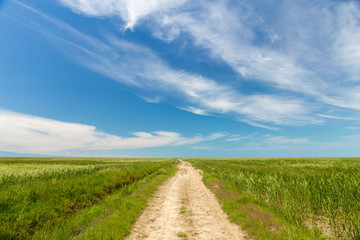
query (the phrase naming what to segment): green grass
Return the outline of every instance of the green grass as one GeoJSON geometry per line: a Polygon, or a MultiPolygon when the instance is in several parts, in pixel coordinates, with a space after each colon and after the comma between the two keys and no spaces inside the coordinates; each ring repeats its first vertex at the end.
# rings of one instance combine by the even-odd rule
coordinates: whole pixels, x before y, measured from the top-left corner
{"type": "Polygon", "coordinates": [[[181,238],[186,239],[188,238],[187,234],[183,232],[179,232],[178,234],[177,232],[177,237],[181,238]]]}
{"type": "Polygon", "coordinates": [[[360,159],[352,158],[313,158],[309,159],[210,159],[206,160],[188,159],[194,166],[203,170],[205,183],[215,191],[224,209],[233,221],[237,222],[255,239],[323,239],[319,231],[336,239],[360,239],[360,159]]]}
{"type": "Polygon", "coordinates": [[[0,169],[5,170],[0,173],[0,239],[64,239],[75,238],[98,239],[121,239],[130,232],[131,225],[146,205],[147,200],[159,185],[175,172],[176,161],[172,160],[140,159],[133,160],[129,159],[74,159],[44,158],[0,158],[0,169]]]}
{"type": "Polygon", "coordinates": [[[181,206],[180,213],[181,214],[183,215],[187,213],[187,209],[183,206],[182,208],[181,206]]]}

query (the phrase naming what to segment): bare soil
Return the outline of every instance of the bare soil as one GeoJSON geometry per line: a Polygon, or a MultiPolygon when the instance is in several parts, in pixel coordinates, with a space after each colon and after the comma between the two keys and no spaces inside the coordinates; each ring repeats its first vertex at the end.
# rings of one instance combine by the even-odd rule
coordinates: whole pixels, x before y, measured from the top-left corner
{"type": "Polygon", "coordinates": [[[190,163],[182,161],[179,165],[177,174],[160,187],[153,199],[134,225],[131,235],[127,238],[128,240],[147,239],[176,239],[207,239],[205,240],[216,239],[223,240],[248,239],[243,231],[235,224],[230,222],[225,214],[213,193],[203,184],[201,175],[199,170],[194,169],[190,163]]]}

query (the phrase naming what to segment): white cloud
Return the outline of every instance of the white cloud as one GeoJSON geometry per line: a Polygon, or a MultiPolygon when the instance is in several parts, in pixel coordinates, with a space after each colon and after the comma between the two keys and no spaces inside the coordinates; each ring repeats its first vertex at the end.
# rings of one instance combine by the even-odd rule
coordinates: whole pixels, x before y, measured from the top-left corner
{"type": "MultiPolygon", "coordinates": [[[[58,45],[58,49],[66,54],[71,54],[71,58],[92,70],[100,73],[112,79],[155,95],[157,100],[159,96],[180,100],[186,107],[179,107],[198,114],[221,114],[233,116],[244,121],[259,122],[264,122],[272,124],[298,125],[306,123],[318,123],[316,119],[308,116],[311,110],[302,100],[292,97],[282,97],[266,94],[247,95],[234,89],[230,86],[199,75],[172,68],[149,49],[114,37],[110,35],[105,35],[106,41],[102,41],[86,35],[61,21],[50,17],[38,11],[27,8],[39,18],[35,23],[38,31],[46,36],[58,45]]],[[[28,8],[23,3],[23,7],[28,8]]],[[[253,125],[258,126],[255,122],[253,125]]]]}
{"type": "Polygon", "coordinates": [[[262,124],[255,122],[247,120],[243,121],[250,125],[257,127],[266,129],[274,131],[279,131],[280,129],[276,127],[273,127],[262,124]]]}
{"type": "Polygon", "coordinates": [[[193,113],[199,115],[206,115],[204,116],[211,115],[207,113],[206,110],[198,108],[192,107],[193,106],[189,106],[185,107],[180,107],[180,109],[193,113]]]}
{"type": "Polygon", "coordinates": [[[322,105],[331,105],[341,108],[360,109],[360,99],[358,82],[360,71],[360,49],[359,45],[360,37],[360,7],[355,1],[334,2],[328,1],[318,1],[316,4],[290,1],[276,2],[274,7],[281,9],[282,14],[265,14],[256,2],[240,3],[225,1],[220,2],[208,1],[196,1],[188,8],[166,14],[149,16],[152,21],[155,36],[161,39],[170,34],[170,40],[182,34],[190,36],[195,46],[208,49],[209,55],[215,60],[223,60],[247,81],[254,81],[263,83],[267,88],[278,89],[289,93],[293,92],[322,105]],[[270,37],[272,44],[267,44],[266,41],[257,36],[258,32],[270,37]],[[176,28],[176,34],[171,34],[172,28],[176,28]],[[273,44],[281,39],[281,45],[273,44]]]}
{"type": "Polygon", "coordinates": [[[279,41],[283,38],[281,37],[279,37],[278,34],[275,33],[269,36],[269,37],[272,43],[274,43],[279,41]]]}
{"type": "Polygon", "coordinates": [[[235,142],[243,140],[249,139],[253,137],[254,137],[255,134],[251,134],[251,135],[244,136],[238,135],[232,135],[225,139],[225,142],[235,142]]]}
{"type": "Polygon", "coordinates": [[[38,20],[33,19],[29,25],[60,46],[59,49],[90,69],[117,81],[147,91],[145,101],[156,103],[171,98],[180,100],[179,108],[196,114],[207,115],[224,115],[234,117],[255,126],[271,129],[278,128],[262,124],[289,125],[317,124],[323,122],[314,113],[333,106],[340,108],[360,109],[360,93],[357,79],[360,59],[358,43],[360,38],[359,15],[359,7],[350,1],[342,3],[336,12],[330,9],[331,4],[324,2],[310,5],[304,9],[305,14],[297,10],[298,3],[281,2],[279,6],[284,11],[283,15],[272,16],[276,21],[287,22],[288,24],[270,25],[263,29],[267,16],[260,13],[253,3],[237,3],[206,1],[194,1],[196,2],[161,0],[146,1],[140,0],[105,1],[91,0],[59,0],[66,6],[76,12],[90,16],[110,17],[116,15],[123,19],[129,28],[133,29],[140,19],[147,19],[146,23],[153,31],[153,36],[168,42],[184,34],[191,38],[194,45],[209,51],[209,56],[216,60],[224,61],[243,77],[241,81],[255,81],[264,83],[275,94],[245,94],[246,89],[237,90],[230,86],[206,77],[170,67],[164,60],[159,58],[151,49],[122,40],[109,35],[102,41],[86,35],[61,21],[50,17],[22,3],[17,3],[37,15],[38,20]],[[256,30],[264,33],[264,43],[257,39],[256,30]],[[350,81],[338,79],[349,74],[350,81]],[[316,26],[321,26],[323,31],[314,30],[316,26]],[[272,44],[266,44],[270,37],[272,44]],[[282,46],[278,46],[277,41],[281,41],[282,46]]]}
{"type": "Polygon", "coordinates": [[[357,86],[352,84],[350,85],[354,85],[352,87],[348,86],[348,87],[341,86],[337,87],[338,93],[331,95],[325,96],[327,95],[325,95],[321,97],[322,101],[323,101],[334,106],[340,107],[343,108],[347,108],[356,110],[360,110],[360,86],[357,86]]]}
{"type": "Polygon", "coordinates": [[[191,147],[193,150],[211,150],[214,148],[207,146],[195,146],[191,147]]]}
{"type": "Polygon", "coordinates": [[[332,50],[336,61],[343,69],[347,74],[347,79],[353,81],[360,81],[360,48],[359,44],[360,40],[360,11],[359,4],[352,1],[347,2],[339,5],[336,14],[337,19],[336,23],[338,32],[336,35],[336,40],[334,43],[332,50]]]}
{"type": "Polygon", "coordinates": [[[173,144],[174,146],[187,145],[194,144],[205,141],[209,141],[224,137],[226,136],[225,134],[221,133],[214,133],[207,137],[203,137],[199,136],[188,139],[184,139],[179,141],[178,142],[173,144]]]}
{"type": "Polygon", "coordinates": [[[232,137],[234,138],[229,138],[224,141],[230,142],[239,141],[243,139],[244,138],[238,137],[232,137]]]}
{"type": "Polygon", "coordinates": [[[226,2],[214,2],[201,2],[201,4],[195,4],[198,11],[178,12],[172,13],[172,16],[155,16],[155,23],[166,32],[171,27],[175,26],[183,32],[190,34],[195,45],[209,50],[212,57],[216,59],[221,59],[230,65],[233,69],[244,77],[263,82],[274,88],[314,95],[317,95],[325,83],[316,78],[313,73],[297,63],[296,59],[267,47],[257,46],[253,43],[255,39],[254,33],[249,23],[253,21],[256,16],[249,16],[254,9],[243,9],[250,12],[240,15],[238,8],[246,7],[237,5],[235,8],[230,8],[226,2]]]}
{"type": "Polygon", "coordinates": [[[350,120],[359,121],[360,119],[358,118],[347,117],[335,116],[322,114],[318,114],[319,117],[326,118],[335,119],[346,120],[350,120]]]}
{"type": "Polygon", "coordinates": [[[84,14],[90,16],[95,16],[99,17],[104,16],[112,16],[116,15],[120,16],[126,23],[126,27],[131,29],[137,24],[140,19],[145,17],[150,14],[159,13],[163,12],[170,9],[180,6],[187,2],[187,0],[58,0],[63,4],[78,13],[84,14]]]}
{"type": "MultiPolygon", "coordinates": [[[[242,138],[240,137],[242,141],[239,144],[235,137],[232,142],[231,137],[229,143],[234,146],[238,145],[239,147],[231,149],[227,150],[245,151],[243,152],[262,151],[266,152],[268,151],[272,152],[273,151],[281,151],[287,149],[298,149],[303,147],[307,147],[314,143],[307,138],[297,138],[286,136],[282,136],[264,135],[252,134],[254,135],[245,136],[242,138]]],[[[262,156],[269,157],[266,154],[262,156]]]]}
{"type": "Polygon", "coordinates": [[[160,103],[162,101],[162,97],[158,96],[144,97],[146,96],[140,96],[143,100],[149,103],[160,103]]]}
{"type": "MultiPolygon", "coordinates": [[[[251,14],[253,10],[251,6],[243,3],[231,9],[226,2],[201,1],[193,2],[185,8],[172,8],[175,6],[180,7],[187,1],[180,1],[158,0],[146,1],[146,4],[136,0],[120,1],[109,0],[105,1],[91,0],[74,1],[60,0],[64,5],[78,12],[96,16],[104,16],[119,15],[132,29],[140,17],[155,19],[157,26],[152,27],[154,31],[153,36],[168,42],[179,36],[181,31],[191,35],[195,44],[201,47],[209,49],[213,57],[220,58],[231,66],[244,77],[268,83],[272,87],[315,95],[319,94],[319,88],[326,84],[318,79],[308,70],[296,64],[296,59],[264,47],[257,47],[252,44],[254,33],[248,23],[255,19],[251,14]],[[129,19],[128,15],[135,16],[129,19]],[[238,7],[244,12],[239,12],[238,7]]],[[[273,42],[282,39],[276,34],[272,34],[271,38],[273,42]]]]}
{"type": "Polygon", "coordinates": [[[167,146],[179,146],[195,144],[206,141],[214,140],[226,136],[220,133],[215,133],[205,137],[198,135],[191,138],[182,137],[179,133],[166,131],[146,132],[138,132],[132,133],[133,137],[126,138],[106,133],[100,131],[94,126],[82,124],[65,122],[34,116],[28,115],[2,110],[0,110],[0,151],[7,151],[20,153],[43,154],[60,154],[70,150],[80,149],[84,151],[120,149],[132,149],[167,146]]]}
{"type": "Polygon", "coordinates": [[[308,142],[308,138],[288,138],[284,136],[275,136],[273,137],[269,137],[266,139],[266,143],[271,144],[301,144],[306,143],[308,142]]]}

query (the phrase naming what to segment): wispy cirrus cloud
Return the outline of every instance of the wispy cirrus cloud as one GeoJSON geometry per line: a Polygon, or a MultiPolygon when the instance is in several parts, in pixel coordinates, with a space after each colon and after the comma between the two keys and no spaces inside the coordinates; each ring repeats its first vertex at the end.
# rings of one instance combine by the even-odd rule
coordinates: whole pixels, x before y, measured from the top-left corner
{"type": "Polygon", "coordinates": [[[346,80],[349,81],[360,82],[360,48],[359,44],[360,38],[360,26],[359,22],[360,16],[360,5],[358,1],[346,1],[338,6],[336,10],[335,10],[337,18],[336,24],[338,32],[335,38],[336,40],[332,46],[333,60],[337,62],[342,69],[346,74],[346,80]]]}
{"type": "Polygon", "coordinates": [[[290,138],[283,136],[270,136],[272,137],[268,137],[265,142],[269,144],[278,144],[282,145],[289,144],[301,144],[306,143],[310,140],[307,138],[290,138]]]}
{"type": "Polygon", "coordinates": [[[323,114],[319,114],[318,116],[324,118],[334,119],[345,120],[349,120],[360,121],[360,118],[345,117],[337,116],[327,115],[323,114]]]}
{"type": "Polygon", "coordinates": [[[261,135],[257,134],[253,134],[249,135],[240,136],[242,135],[236,135],[228,136],[225,140],[225,142],[241,142],[247,146],[265,146],[267,147],[275,145],[283,145],[300,144],[304,144],[309,142],[309,138],[297,138],[286,136],[261,135]]]}
{"type": "MultiPolygon", "coordinates": [[[[253,81],[261,83],[273,91],[279,91],[288,95],[297,94],[305,99],[309,99],[324,108],[331,107],[360,110],[359,77],[360,49],[358,43],[360,39],[360,7],[358,1],[304,1],[285,1],[269,2],[265,4],[255,1],[194,1],[190,3],[178,0],[176,8],[168,7],[172,4],[163,7],[157,6],[158,1],[152,1],[153,10],[144,12],[148,6],[144,6],[145,10],[124,8],[124,11],[148,20],[146,24],[153,32],[153,36],[168,42],[173,40],[181,35],[188,35],[195,46],[209,50],[209,56],[215,60],[221,60],[231,66],[235,72],[242,76],[242,81],[253,81]],[[280,11],[265,11],[270,8],[277,9],[280,11]]],[[[139,23],[127,19],[125,13],[120,13],[120,17],[133,28],[139,23]]],[[[64,5],[86,14],[86,7],[81,8],[75,8],[67,1],[61,0],[64,5]]],[[[93,5],[98,1],[92,0],[80,1],[89,5],[93,5]]],[[[306,100],[304,104],[310,105],[306,100]]]]}
{"type": "Polygon", "coordinates": [[[166,32],[170,26],[177,26],[184,34],[189,34],[195,45],[209,50],[210,56],[215,59],[220,59],[228,64],[245,79],[249,79],[262,82],[273,88],[278,88],[282,90],[302,92],[308,94],[317,94],[319,84],[310,71],[296,64],[296,59],[284,54],[269,47],[265,47],[260,44],[255,44],[256,38],[254,29],[260,25],[259,19],[250,14],[255,10],[252,7],[245,3],[232,8],[225,2],[209,2],[200,2],[197,7],[197,11],[190,11],[175,13],[171,16],[165,16],[166,21],[162,20],[160,16],[155,16],[154,22],[166,32]]]}
{"type": "Polygon", "coordinates": [[[200,75],[170,67],[165,61],[157,56],[151,49],[108,35],[103,41],[87,35],[59,20],[48,16],[22,3],[17,3],[22,7],[28,10],[32,21],[31,27],[45,36],[58,46],[58,49],[66,54],[70,54],[72,59],[79,62],[83,65],[112,79],[155,95],[156,102],[164,98],[159,96],[164,96],[168,98],[174,98],[179,102],[178,107],[197,114],[223,115],[232,116],[243,121],[250,121],[256,126],[265,126],[256,122],[281,125],[297,125],[321,122],[317,119],[310,116],[311,108],[300,99],[293,97],[258,93],[253,95],[249,95],[235,89],[228,85],[200,75]]]}
{"type": "Polygon", "coordinates": [[[236,3],[227,1],[223,2],[203,2],[199,1],[194,11],[172,12],[171,16],[154,16],[153,22],[165,32],[175,26],[184,34],[190,35],[195,45],[209,50],[209,56],[215,59],[220,59],[228,64],[247,81],[261,82],[270,88],[288,92],[294,92],[312,99],[320,104],[325,104],[343,108],[359,109],[359,84],[354,82],[358,81],[360,56],[358,43],[360,30],[359,22],[360,18],[360,5],[352,1],[346,1],[339,3],[328,1],[318,1],[322,4],[311,4],[307,1],[297,2],[281,1],[276,3],[283,12],[275,16],[271,14],[264,14],[263,9],[254,2],[246,2],[236,3]],[[299,13],[299,3],[302,6],[299,13]],[[276,22],[273,26],[270,21],[276,22]],[[277,36],[275,45],[274,36],[277,36]],[[280,22],[285,24],[275,25],[280,22]]]}
{"type": "Polygon", "coordinates": [[[190,147],[194,150],[211,150],[215,148],[208,146],[192,146],[194,147],[190,147]]]}
{"type": "Polygon", "coordinates": [[[92,61],[86,56],[82,59],[82,63],[86,65],[91,69],[99,72],[119,82],[128,83],[136,87],[159,94],[174,97],[185,102],[189,106],[180,108],[194,113],[203,115],[212,114],[226,114],[253,120],[254,121],[265,122],[275,124],[300,124],[300,122],[319,122],[314,118],[307,116],[309,110],[300,99],[292,99],[266,94],[249,95],[236,91],[226,84],[221,84],[211,79],[184,71],[171,68],[161,59],[153,53],[150,49],[140,46],[135,45],[125,41],[113,38],[109,38],[109,43],[113,52],[106,54],[97,55],[92,61]],[[118,59],[117,55],[123,58],[118,59]]]}
{"type": "MultiPolygon", "coordinates": [[[[320,104],[331,106],[360,110],[359,79],[360,48],[358,43],[360,39],[360,7],[358,1],[280,1],[263,4],[256,1],[249,2],[245,1],[195,1],[186,4],[182,1],[178,1],[175,9],[171,5],[158,6],[159,1],[149,1],[153,9],[149,12],[147,4],[143,8],[123,8],[125,12],[117,14],[133,29],[138,22],[130,20],[125,15],[130,14],[151,20],[146,23],[154,31],[153,36],[168,42],[184,34],[190,36],[195,46],[208,49],[210,57],[224,61],[243,77],[243,81],[254,81],[263,83],[269,88],[300,94],[320,104]],[[265,8],[279,9],[280,13],[265,10],[265,8]]],[[[76,7],[68,1],[60,0],[68,7],[86,14],[87,9],[84,5],[95,6],[97,1],[93,0],[82,1],[82,7],[76,7]]],[[[105,16],[100,9],[97,14],[105,16]]]]}
{"type": "Polygon", "coordinates": [[[249,139],[255,136],[256,134],[247,135],[245,136],[240,135],[236,134],[238,135],[232,135],[228,136],[225,140],[225,142],[235,142],[244,140],[249,139]]]}
{"type": "Polygon", "coordinates": [[[5,151],[21,153],[40,154],[49,154],[58,155],[70,150],[81,150],[85,153],[90,151],[99,150],[133,149],[168,146],[179,146],[190,145],[213,140],[226,136],[221,133],[214,133],[208,136],[203,136],[199,135],[189,138],[181,136],[179,133],[166,131],[144,132],[136,132],[132,133],[132,137],[121,137],[116,135],[105,133],[90,125],[66,122],[8,111],[0,110],[0,151],[5,151]]]}
{"type": "Polygon", "coordinates": [[[275,156],[275,157],[284,156],[283,151],[292,149],[297,150],[302,149],[306,149],[316,142],[312,142],[309,138],[305,137],[301,138],[288,136],[275,135],[268,135],[252,134],[252,135],[229,138],[226,141],[227,147],[234,146],[236,147],[227,149],[229,151],[241,151],[242,153],[246,153],[255,151],[259,151],[261,152],[260,156],[266,157],[275,156]]]}

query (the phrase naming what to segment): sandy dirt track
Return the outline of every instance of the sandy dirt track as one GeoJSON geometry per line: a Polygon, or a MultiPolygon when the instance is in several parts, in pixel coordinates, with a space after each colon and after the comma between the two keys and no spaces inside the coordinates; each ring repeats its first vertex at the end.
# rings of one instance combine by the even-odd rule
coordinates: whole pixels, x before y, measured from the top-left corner
{"type": "Polygon", "coordinates": [[[230,222],[222,209],[213,193],[203,184],[199,171],[193,168],[190,163],[182,161],[178,166],[178,170],[175,176],[171,178],[163,185],[159,189],[153,199],[135,224],[131,234],[127,239],[129,240],[148,239],[205,239],[203,240],[218,239],[224,240],[247,239],[245,235],[238,226],[230,222]]]}

